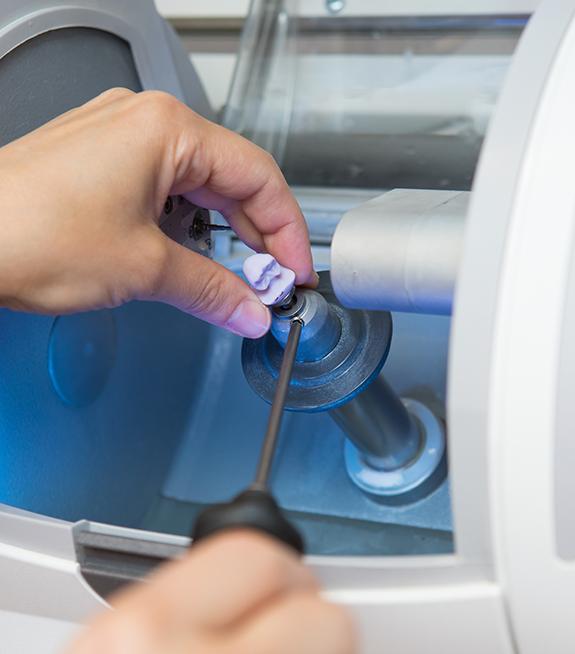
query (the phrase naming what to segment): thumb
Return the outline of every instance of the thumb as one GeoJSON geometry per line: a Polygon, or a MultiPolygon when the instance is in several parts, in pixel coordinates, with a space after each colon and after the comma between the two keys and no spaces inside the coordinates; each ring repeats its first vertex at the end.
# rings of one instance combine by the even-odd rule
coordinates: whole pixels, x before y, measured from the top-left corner
{"type": "Polygon", "coordinates": [[[164,236],[168,250],[166,263],[156,280],[154,291],[148,299],[160,300],[176,307],[185,312],[239,335],[250,338],[259,338],[267,332],[271,323],[271,314],[253,292],[238,276],[221,265],[188,249],[164,236]]]}

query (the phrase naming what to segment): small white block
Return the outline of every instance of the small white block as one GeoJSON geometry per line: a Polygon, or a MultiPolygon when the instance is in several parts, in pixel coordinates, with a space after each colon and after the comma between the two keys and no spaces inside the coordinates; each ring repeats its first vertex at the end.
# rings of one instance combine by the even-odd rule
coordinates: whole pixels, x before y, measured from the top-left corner
{"type": "Polygon", "coordinates": [[[245,277],[260,299],[262,303],[269,306],[277,303],[289,295],[295,283],[295,273],[290,269],[282,266],[276,261],[274,257],[268,254],[256,254],[249,257],[244,261],[243,270],[245,277]]]}

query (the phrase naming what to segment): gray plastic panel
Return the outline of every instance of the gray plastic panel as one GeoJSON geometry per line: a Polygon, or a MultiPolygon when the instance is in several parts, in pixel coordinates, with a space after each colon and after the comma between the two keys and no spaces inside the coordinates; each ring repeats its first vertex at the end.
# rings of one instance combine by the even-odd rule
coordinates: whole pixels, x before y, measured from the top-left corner
{"type": "Polygon", "coordinates": [[[48,32],[26,42],[1,59],[0,70],[0,146],[23,135],[62,113],[89,100],[110,87],[121,86],[137,91],[142,89],[128,42],[101,30],[82,28],[68,28],[48,32]]]}
{"type": "Polygon", "coordinates": [[[168,23],[164,23],[164,28],[172,56],[174,65],[182,87],[182,100],[191,107],[198,113],[211,120],[216,120],[216,117],[208,99],[196,70],[190,64],[188,53],[185,51],[179,38],[172,27],[168,23]]]}
{"type": "MultiPolygon", "coordinates": [[[[65,28],[90,28],[112,34],[129,44],[142,88],[162,90],[172,94],[206,117],[212,119],[214,115],[200,80],[173,31],[157,13],[153,0],[72,0],[64,5],[54,0],[3,0],[0,4],[0,58],[31,40],[43,34],[65,28]]],[[[93,61],[93,66],[98,68],[99,60],[97,56],[93,61]]],[[[60,71],[60,76],[65,76],[66,67],[60,71]]],[[[43,83],[48,84],[54,81],[48,78],[43,83]]]]}

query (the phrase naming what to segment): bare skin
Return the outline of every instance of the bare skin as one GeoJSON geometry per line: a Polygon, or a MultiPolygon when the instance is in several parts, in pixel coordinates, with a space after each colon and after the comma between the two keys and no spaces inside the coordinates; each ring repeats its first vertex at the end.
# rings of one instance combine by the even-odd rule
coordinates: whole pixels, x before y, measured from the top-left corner
{"type": "Polygon", "coordinates": [[[157,221],[168,194],[182,194],[201,206],[221,211],[241,238],[254,249],[271,253],[284,265],[295,270],[297,283],[315,285],[308,234],[302,214],[272,156],[243,138],[200,117],[171,96],[158,92],[134,93],[125,89],[113,89],[52,121],[37,130],[0,149],[0,194],[3,199],[2,239],[0,243],[0,307],[54,314],[117,306],[134,299],[162,301],[243,336],[259,337],[269,329],[270,313],[238,276],[173,242],[160,231],[157,221]]]}
{"type": "Polygon", "coordinates": [[[355,637],[349,617],[342,609],[321,599],[317,585],[311,574],[286,547],[279,546],[266,537],[250,532],[239,531],[219,535],[201,544],[183,560],[166,565],[151,577],[149,585],[132,588],[118,595],[112,603],[116,610],[98,616],[72,645],[66,654],[255,654],[353,654],[355,637]]]}
{"type": "MultiPolygon", "coordinates": [[[[237,233],[251,248],[272,253],[282,264],[295,270],[297,283],[315,285],[308,234],[301,212],[275,162],[267,153],[242,138],[201,118],[169,95],[156,92],[136,93],[116,88],[0,149],[0,196],[2,200],[0,251],[0,307],[51,314],[60,314],[120,305],[133,299],[161,301],[246,337],[259,337],[270,327],[269,311],[236,275],[164,237],[157,224],[165,199],[169,194],[183,194],[201,206],[221,210],[237,233]]],[[[237,530],[208,539],[181,560],[167,564],[145,582],[120,593],[110,601],[115,610],[98,615],[69,648],[67,654],[279,654],[353,654],[354,632],[346,612],[322,599],[312,575],[290,550],[262,535],[237,530]]]]}

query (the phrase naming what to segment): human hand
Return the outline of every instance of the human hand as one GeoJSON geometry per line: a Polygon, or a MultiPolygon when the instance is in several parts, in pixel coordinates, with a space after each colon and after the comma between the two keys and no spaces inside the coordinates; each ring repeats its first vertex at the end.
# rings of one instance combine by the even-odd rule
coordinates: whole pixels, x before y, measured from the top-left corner
{"type": "Polygon", "coordinates": [[[169,563],[151,576],[150,583],[131,587],[112,600],[115,610],[99,615],[69,649],[66,654],[289,654],[352,654],[355,650],[353,629],[348,615],[340,608],[321,599],[312,575],[287,548],[253,532],[241,531],[219,534],[199,544],[182,560],[169,563]]]}
{"type": "Polygon", "coordinates": [[[0,149],[0,307],[53,314],[116,306],[133,299],[161,301],[246,337],[259,337],[269,328],[270,314],[247,285],[224,267],[188,250],[165,236],[157,225],[167,195],[182,194],[196,204],[221,211],[237,233],[252,249],[268,252],[296,273],[296,283],[314,285],[318,279],[313,271],[309,241],[304,219],[281,173],[270,155],[236,134],[203,119],[173,97],[160,92],[134,93],[125,89],[113,89],[0,149]]]}

